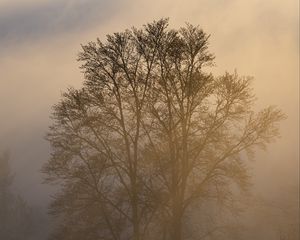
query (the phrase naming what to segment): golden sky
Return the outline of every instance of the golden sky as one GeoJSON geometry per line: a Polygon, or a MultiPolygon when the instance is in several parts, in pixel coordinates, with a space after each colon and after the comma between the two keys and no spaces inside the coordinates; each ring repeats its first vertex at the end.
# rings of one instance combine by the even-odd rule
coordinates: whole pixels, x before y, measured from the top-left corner
{"type": "Polygon", "coordinates": [[[80,0],[76,1],[66,0],[0,0],[0,149],[9,148],[15,157],[17,173],[21,173],[19,178],[23,188],[30,190],[32,184],[39,188],[40,176],[37,172],[22,182],[22,178],[32,171],[38,171],[41,165],[48,157],[48,147],[43,138],[50,122],[49,117],[52,105],[58,101],[61,93],[69,86],[80,86],[82,76],[75,58],[80,49],[80,44],[100,38],[104,39],[104,35],[156,20],[162,17],[170,17],[170,27],[176,28],[182,26],[187,22],[198,25],[211,35],[210,42],[211,51],[216,55],[216,67],[210,70],[217,74],[237,70],[240,75],[254,75],[254,89],[258,99],[257,109],[267,105],[278,105],[288,116],[281,126],[282,138],[270,147],[268,153],[259,153],[257,160],[256,182],[266,178],[266,187],[272,181],[274,189],[281,180],[290,184],[296,184],[299,172],[299,52],[299,0],[187,0],[183,1],[169,0],[80,0]]]}

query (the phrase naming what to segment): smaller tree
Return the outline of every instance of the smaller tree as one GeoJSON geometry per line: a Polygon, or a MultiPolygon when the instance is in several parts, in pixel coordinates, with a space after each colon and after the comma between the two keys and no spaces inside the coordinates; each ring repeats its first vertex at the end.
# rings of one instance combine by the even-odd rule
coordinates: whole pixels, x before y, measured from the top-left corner
{"type": "Polygon", "coordinates": [[[9,163],[9,155],[7,152],[0,155],[0,239],[11,240],[18,240],[31,239],[33,227],[32,222],[32,213],[26,202],[19,196],[14,194],[11,189],[11,185],[14,177],[11,171],[9,163]]]}

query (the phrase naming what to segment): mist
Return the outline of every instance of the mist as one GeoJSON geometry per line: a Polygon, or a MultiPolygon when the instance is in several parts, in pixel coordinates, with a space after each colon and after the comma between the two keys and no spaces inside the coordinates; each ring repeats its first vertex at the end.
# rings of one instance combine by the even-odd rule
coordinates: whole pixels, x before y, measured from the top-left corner
{"type": "MultiPolygon", "coordinates": [[[[267,105],[276,105],[288,117],[280,123],[280,138],[268,146],[267,151],[256,151],[254,161],[250,163],[252,179],[252,196],[242,202],[247,206],[240,217],[244,230],[240,239],[278,239],[278,229],[286,229],[286,225],[299,226],[299,5],[297,0],[243,1],[232,0],[228,1],[203,0],[173,1],[139,1],[135,0],[110,2],[106,1],[39,1],[33,0],[12,2],[0,0],[0,153],[9,150],[11,170],[14,175],[14,180],[11,188],[14,193],[21,196],[32,209],[37,209],[39,217],[43,218],[45,233],[40,235],[35,239],[47,239],[51,231],[54,219],[48,214],[48,208],[57,187],[44,183],[45,176],[41,171],[43,165],[49,160],[51,151],[49,143],[45,137],[53,121],[50,117],[53,105],[59,102],[62,94],[70,87],[81,88],[83,79],[83,74],[76,60],[82,45],[99,38],[104,41],[106,35],[142,25],[168,16],[170,28],[179,28],[188,23],[200,26],[209,36],[209,49],[215,55],[214,66],[209,70],[216,75],[222,75],[227,71],[231,73],[235,71],[241,76],[253,76],[253,90],[257,98],[255,110],[259,110],[267,105]]],[[[299,235],[299,227],[295,231],[299,235]]]]}

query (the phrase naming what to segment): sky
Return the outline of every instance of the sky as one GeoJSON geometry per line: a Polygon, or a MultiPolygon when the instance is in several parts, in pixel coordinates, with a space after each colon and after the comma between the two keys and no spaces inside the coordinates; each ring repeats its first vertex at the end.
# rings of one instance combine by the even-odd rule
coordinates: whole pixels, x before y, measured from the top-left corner
{"type": "Polygon", "coordinates": [[[80,87],[83,77],[76,59],[81,45],[98,38],[105,40],[106,34],[122,31],[133,26],[139,27],[146,23],[165,17],[170,17],[170,28],[178,28],[188,22],[199,26],[210,35],[210,50],[216,55],[215,66],[210,70],[217,75],[236,70],[241,75],[249,75],[254,77],[253,87],[258,99],[256,108],[260,109],[268,105],[276,105],[283,110],[288,117],[281,125],[281,137],[277,142],[270,145],[267,152],[258,152],[253,169],[253,179],[257,191],[263,194],[284,193],[286,186],[298,185],[299,176],[299,2],[295,0],[190,0],[183,1],[171,0],[79,0],[75,1],[67,0],[0,0],[0,149],[10,149],[16,179],[16,188],[30,201],[43,205],[48,203],[51,188],[42,184],[43,177],[39,170],[49,157],[49,145],[44,137],[51,122],[50,118],[51,108],[59,99],[61,95],[69,86],[80,87]]]}

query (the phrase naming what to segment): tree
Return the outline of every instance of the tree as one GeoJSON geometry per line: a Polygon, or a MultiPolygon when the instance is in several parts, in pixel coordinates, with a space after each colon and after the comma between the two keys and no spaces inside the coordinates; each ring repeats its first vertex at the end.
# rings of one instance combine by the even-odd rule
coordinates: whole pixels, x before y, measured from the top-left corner
{"type": "Polygon", "coordinates": [[[280,182],[277,187],[278,192],[271,192],[266,196],[258,196],[252,197],[248,203],[250,214],[246,212],[245,215],[248,215],[249,226],[243,234],[243,239],[255,239],[259,238],[268,239],[294,240],[299,239],[299,184],[291,185],[281,182],[280,182]]]}
{"type": "Polygon", "coordinates": [[[251,90],[251,78],[227,73],[223,76],[217,77],[203,71],[213,64],[214,57],[208,50],[208,42],[209,36],[200,29],[189,24],[178,30],[168,30],[168,19],[163,19],[146,25],[141,29],[133,29],[107,36],[105,44],[99,40],[83,45],[78,59],[83,62],[84,82],[82,88],[78,90],[71,88],[64,94],[61,101],[54,106],[53,118],[54,122],[47,135],[52,147],[52,156],[43,169],[49,182],[57,182],[62,187],[51,207],[53,213],[63,218],[61,228],[57,232],[56,239],[82,239],[83,234],[85,239],[169,239],[176,240],[187,239],[189,234],[187,223],[191,221],[191,212],[205,202],[216,200],[224,206],[228,207],[232,198],[234,184],[241,189],[247,190],[249,180],[246,158],[253,155],[255,147],[263,147],[278,135],[278,123],[285,116],[274,107],[269,107],[257,113],[253,111],[254,96],[251,90]]]}
{"type": "Polygon", "coordinates": [[[10,170],[9,161],[9,157],[8,153],[3,153],[5,154],[0,155],[0,239],[15,240],[27,239],[31,239],[32,235],[33,226],[32,225],[32,219],[31,210],[26,203],[21,197],[14,194],[11,189],[11,185],[13,180],[13,176],[10,170]]]}

